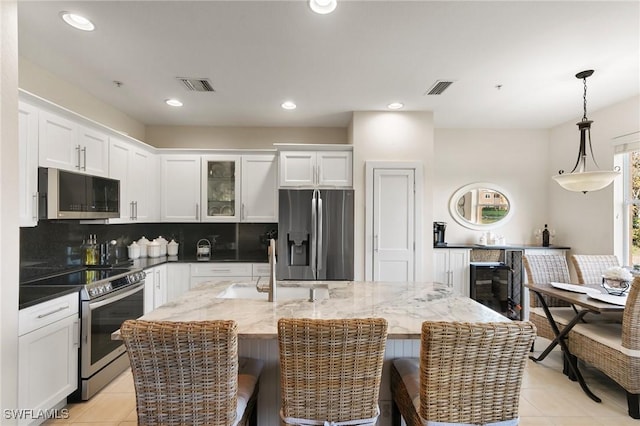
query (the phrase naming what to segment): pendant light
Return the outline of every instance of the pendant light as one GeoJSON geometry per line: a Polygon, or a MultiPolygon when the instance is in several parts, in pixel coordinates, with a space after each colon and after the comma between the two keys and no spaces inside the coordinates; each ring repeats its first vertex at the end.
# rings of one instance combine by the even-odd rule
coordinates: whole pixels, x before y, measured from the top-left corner
{"type": "Polygon", "coordinates": [[[585,193],[589,191],[594,191],[602,189],[612,183],[615,178],[620,174],[619,168],[611,171],[587,171],[587,139],[589,149],[594,165],[599,169],[593,153],[590,132],[591,125],[593,121],[587,119],[587,102],[586,98],[587,88],[586,79],[593,74],[594,70],[586,70],[576,74],[576,78],[583,80],[584,87],[583,104],[584,113],[581,121],[577,123],[580,134],[580,144],[577,161],[573,169],[570,173],[564,173],[564,170],[560,170],[558,175],[552,178],[566,190],[585,193]]]}

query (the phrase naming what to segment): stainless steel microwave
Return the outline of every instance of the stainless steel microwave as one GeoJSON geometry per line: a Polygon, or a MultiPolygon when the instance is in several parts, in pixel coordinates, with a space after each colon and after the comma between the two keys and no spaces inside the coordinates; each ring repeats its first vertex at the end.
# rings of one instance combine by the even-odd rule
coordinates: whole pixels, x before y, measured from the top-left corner
{"type": "Polygon", "coordinates": [[[120,217],[120,181],[113,179],[72,172],[59,169],[41,167],[38,171],[38,190],[39,194],[38,213],[39,219],[104,219],[120,217]]]}

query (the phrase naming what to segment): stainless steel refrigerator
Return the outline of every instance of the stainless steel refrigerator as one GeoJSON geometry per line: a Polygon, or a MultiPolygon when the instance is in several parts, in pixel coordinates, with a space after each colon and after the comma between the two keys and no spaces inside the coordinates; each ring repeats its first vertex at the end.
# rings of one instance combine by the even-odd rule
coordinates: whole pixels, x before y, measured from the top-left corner
{"type": "Polygon", "coordinates": [[[352,280],[354,276],[354,190],[323,189],[319,190],[279,190],[279,213],[276,278],[280,280],[352,280]]]}

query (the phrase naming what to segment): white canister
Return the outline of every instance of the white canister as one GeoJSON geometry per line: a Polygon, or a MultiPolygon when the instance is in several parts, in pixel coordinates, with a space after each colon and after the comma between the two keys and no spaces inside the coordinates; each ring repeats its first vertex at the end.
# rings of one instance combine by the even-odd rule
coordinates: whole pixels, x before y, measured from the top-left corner
{"type": "Polygon", "coordinates": [[[167,254],[170,256],[177,256],[178,253],[179,243],[175,242],[176,241],[172,239],[167,245],[167,254]]]}
{"type": "Polygon", "coordinates": [[[157,241],[153,241],[146,245],[147,249],[147,255],[148,257],[153,258],[160,257],[161,253],[160,249],[161,249],[160,245],[157,241]]]}
{"type": "Polygon", "coordinates": [[[140,247],[135,241],[130,245],[128,247],[128,255],[129,259],[138,259],[140,256],[140,247]]]}
{"type": "Polygon", "coordinates": [[[163,236],[158,236],[154,241],[158,242],[160,245],[160,256],[166,256],[167,254],[167,244],[168,244],[167,240],[162,237],[163,236]]]}
{"type": "Polygon", "coordinates": [[[140,257],[146,257],[148,256],[147,245],[149,244],[149,240],[144,236],[142,236],[137,242],[137,243],[140,247],[140,257]]]}

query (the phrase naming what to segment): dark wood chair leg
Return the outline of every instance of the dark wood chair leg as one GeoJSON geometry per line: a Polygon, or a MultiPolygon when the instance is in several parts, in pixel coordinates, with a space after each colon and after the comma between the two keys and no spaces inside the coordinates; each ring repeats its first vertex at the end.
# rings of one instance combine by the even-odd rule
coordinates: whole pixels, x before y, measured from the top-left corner
{"type": "Polygon", "coordinates": [[[401,426],[401,415],[397,405],[393,399],[391,402],[391,425],[394,426],[401,426]]]}
{"type": "Polygon", "coordinates": [[[630,416],[635,419],[640,419],[640,394],[633,394],[626,391],[627,396],[628,406],[628,411],[630,416]]]}

